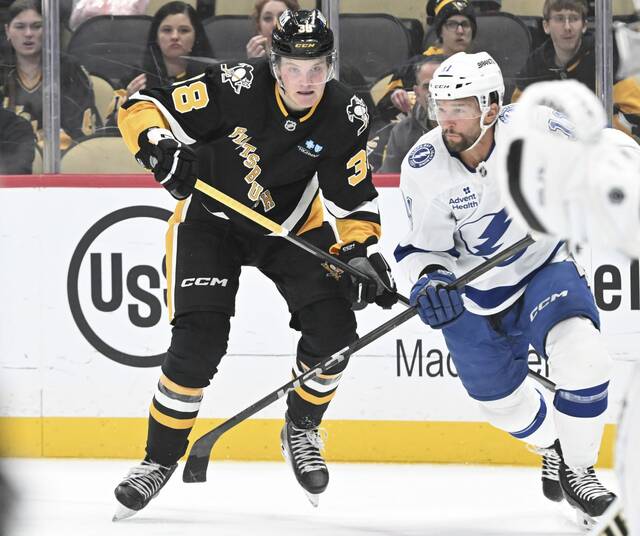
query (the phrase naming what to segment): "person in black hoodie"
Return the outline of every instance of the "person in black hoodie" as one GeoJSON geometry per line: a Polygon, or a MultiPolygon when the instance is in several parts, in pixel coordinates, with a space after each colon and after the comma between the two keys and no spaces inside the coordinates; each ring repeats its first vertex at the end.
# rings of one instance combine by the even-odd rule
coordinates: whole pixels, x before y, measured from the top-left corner
{"type": "MultiPolygon", "coordinates": [[[[536,82],[566,79],[574,79],[584,84],[595,93],[595,41],[592,35],[587,33],[587,21],[588,5],[586,0],[545,0],[543,11],[543,28],[549,38],[530,55],[524,67],[517,77],[516,86],[511,101],[516,102],[526,87],[536,82]]],[[[614,110],[613,126],[640,139],[640,86],[634,78],[619,78],[614,76],[613,96],[614,110]]],[[[614,53],[614,74],[618,71],[618,56],[614,53]]]]}

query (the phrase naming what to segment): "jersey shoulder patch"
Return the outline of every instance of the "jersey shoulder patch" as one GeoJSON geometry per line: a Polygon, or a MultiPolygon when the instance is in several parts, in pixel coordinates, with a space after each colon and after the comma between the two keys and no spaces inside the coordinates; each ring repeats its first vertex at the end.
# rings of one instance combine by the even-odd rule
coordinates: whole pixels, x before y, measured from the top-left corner
{"type": "Polygon", "coordinates": [[[406,158],[408,165],[413,168],[422,168],[432,161],[436,153],[435,147],[430,143],[419,143],[411,149],[406,158]]]}
{"type": "Polygon", "coordinates": [[[501,123],[508,123],[510,120],[512,115],[516,108],[516,104],[507,104],[509,105],[503,106],[499,114],[498,119],[501,123]]]}
{"type": "Polygon", "coordinates": [[[243,90],[250,90],[254,82],[254,66],[250,64],[242,62],[236,64],[220,63],[220,72],[221,82],[223,85],[228,84],[238,96],[243,90]]]}
{"type": "Polygon", "coordinates": [[[358,136],[365,132],[369,124],[370,118],[368,109],[366,104],[362,98],[356,95],[352,95],[346,107],[346,113],[348,121],[356,127],[358,136]]]}

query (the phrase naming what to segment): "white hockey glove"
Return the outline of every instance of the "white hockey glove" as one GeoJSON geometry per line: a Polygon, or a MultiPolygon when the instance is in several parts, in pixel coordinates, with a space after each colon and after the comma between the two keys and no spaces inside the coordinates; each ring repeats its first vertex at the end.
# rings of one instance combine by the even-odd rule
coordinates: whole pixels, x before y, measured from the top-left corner
{"type": "Polygon", "coordinates": [[[140,149],[135,156],[140,164],[153,172],[155,179],[166,188],[173,197],[179,200],[187,198],[193,191],[196,180],[196,174],[197,158],[195,152],[188,146],[178,141],[169,130],[158,128],[145,129],[139,136],[138,141],[140,149]]]}
{"type": "Polygon", "coordinates": [[[600,102],[594,94],[583,84],[574,80],[534,83],[526,89],[517,103],[512,120],[515,130],[523,135],[531,130],[532,125],[539,124],[535,119],[539,113],[539,106],[545,106],[562,114],[573,128],[573,137],[587,143],[596,143],[599,139],[603,130],[607,125],[607,120],[605,112],[600,102]]]}
{"type": "MultiPolygon", "coordinates": [[[[518,105],[513,115],[514,128],[501,153],[504,167],[500,176],[503,199],[511,216],[535,234],[550,235],[580,243],[613,247],[636,257],[640,251],[640,202],[638,173],[640,169],[640,149],[633,139],[621,132],[610,129],[593,128],[605,115],[596,97],[580,84],[572,81],[535,84],[526,90],[523,96],[524,106],[518,105]],[[571,136],[558,135],[547,128],[543,130],[535,127],[534,115],[542,102],[560,107],[579,125],[571,136]],[[573,96],[583,111],[584,117],[572,102],[564,102],[573,96]]],[[[558,129],[566,130],[567,124],[559,118],[558,129]]]]}

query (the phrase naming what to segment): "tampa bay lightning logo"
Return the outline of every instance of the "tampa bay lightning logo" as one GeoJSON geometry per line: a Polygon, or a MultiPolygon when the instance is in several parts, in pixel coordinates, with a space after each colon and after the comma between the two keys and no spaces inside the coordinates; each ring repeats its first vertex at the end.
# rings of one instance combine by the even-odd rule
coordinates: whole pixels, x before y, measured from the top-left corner
{"type": "Polygon", "coordinates": [[[421,144],[416,147],[409,153],[408,158],[408,162],[411,167],[416,168],[420,168],[428,164],[433,158],[435,154],[435,149],[433,145],[427,143],[421,144]]]}
{"type": "Polygon", "coordinates": [[[515,109],[515,105],[514,104],[511,104],[504,106],[501,110],[499,115],[498,118],[502,123],[506,123],[510,121],[512,115],[515,109]]]}
{"type": "Polygon", "coordinates": [[[548,127],[550,131],[555,132],[559,132],[565,136],[570,139],[574,139],[575,137],[573,124],[569,120],[567,116],[555,110],[552,114],[553,117],[548,120],[548,127]]]}
{"type": "MultiPolygon", "coordinates": [[[[475,221],[464,224],[460,229],[460,236],[468,252],[472,255],[486,258],[490,257],[500,250],[503,246],[512,244],[523,238],[523,231],[516,226],[512,226],[512,221],[504,209],[497,213],[488,214],[475,221]]],[[[525,249],[501,263],[499,266],[505,266],[514,262],[524,254],[525,249]]]]}

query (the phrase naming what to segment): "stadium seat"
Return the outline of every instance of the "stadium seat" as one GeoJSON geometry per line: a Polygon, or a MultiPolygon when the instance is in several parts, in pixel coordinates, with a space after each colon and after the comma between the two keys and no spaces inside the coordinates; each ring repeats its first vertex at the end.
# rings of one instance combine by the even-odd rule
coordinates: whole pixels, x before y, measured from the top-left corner
{"type": "Polygon", "coordinates": [[[473,45],[474,51],[486,51],[496,60],[502,70],[505,81],[512,80],[524,65],[531,51],[531,36],[528,28],[519,18],[507,13],[496,13],[477,16],[478,31],[473,45]]]}
{"type": "Polygon", "coordinates": [[[142,173],[147,171],[136,162],[121,137],[97,137],[88,138],[74,145],[63,154],[61,161],[61,173],[142,173]]]}
{"type": "Polygon", "coordinates": [[[142,62],[147,43],[147,36],[151,23],[151,17],[144,15],[130,15],[126,16],[99,16],[89,19],[81,24],[72,35],[67,50],[67,54],[73,57],[91,73],[106,79],[115,87],[119,85],[122,79],[130,75],[132,71],[139,69],[142,62]]]}
{"type": "Polygon", "coordinates": [[[407,30],[409,32],[411,45],[410,56],[419,54],[423,51],[422,44],[424,37],[424,28],[420,20],[412,18],[401,18],[399,19],[407,30]]]}
{"type": "Polygon", "coordinates": [[[107,113],[114,99],[114,88],[107,80],[95,75],[89,75],[92,83],[95,98],[95,102],[101,122],[104,124],[107,113]]]}
{"type": "Polygon", "coordinates": [[[534,50],[540,46],[549,37],[544,32],[542,20],[542,16],[519,16],[517,17],[528,27],[532,42],[531,45],[531,50],[534,50]]]}
{"type": "Polygon", "coordinates": [[[237,60],[246,59],[246,45],[248,41],[255,33],[255,27],[248,15],[222,15],[218,16],[214,16],[202,22],[213,51],[214,57],[223,60],[237,60]]]}
{"type": "Polygon", "coordinates": [[[344,64],[357,69],[363,76],[368,84],[372,84],[394,68],[406,61],[411,56],[411,39],[408,31],[399,19],[391,15],[379,13],[369,14],[341,14],[339,18],[340,61],[344,64]]]}

